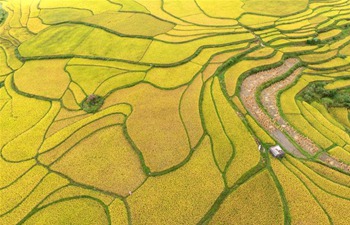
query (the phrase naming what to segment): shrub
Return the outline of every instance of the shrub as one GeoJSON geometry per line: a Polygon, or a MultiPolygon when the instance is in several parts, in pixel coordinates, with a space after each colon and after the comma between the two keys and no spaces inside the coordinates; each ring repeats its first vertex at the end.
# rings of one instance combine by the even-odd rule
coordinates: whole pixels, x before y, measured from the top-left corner
{"type": "Polygon", "coordinates": [[[6,19],[7,13],[2,7],[1,2],[0,4],[0,24],[6,19]]]}
{"type": "Polygon", "coordinates": [[[322,82],[318,82],[312,83],[302,91],[300,95],[304,101],[308,102],[309,103],[315,102],[319,102],[326,106],[327,108],[330,107],[343,107],[350,108],[350,91],[346,89],[348,88],[338,89],[333,89],[331,90],[325,89],[325,84],[326,86],[327,82],[321,81],[322,82]]]}
{"type": "Polygon", "coordinates": [[[81,108],[85,111],[89,113],[94,113],[98,111],[103,104],[104,102],[104,98],[100,96],[92,94],[91,94],[84,99],[81,104],[81,108]]]}
{"type": "Polygon", "coordinates": [[[338,54],[338,57],[344,59],[347,57],[346,55],[342,54],[338,54]]]}
{"type": "Polygon", "coordinates": [[[332,106],[334,102],[333,101],[331,98],[322,98],[321,100],[322,104],[323,104],[327,107],[328,107],[332,106]]]}
{"type": "Polygon", "coordinates": [[[316,45],[321,43],[321,40],[319,38],[315,37],[307,39],[306,43],[309,45],[316,45]]]}

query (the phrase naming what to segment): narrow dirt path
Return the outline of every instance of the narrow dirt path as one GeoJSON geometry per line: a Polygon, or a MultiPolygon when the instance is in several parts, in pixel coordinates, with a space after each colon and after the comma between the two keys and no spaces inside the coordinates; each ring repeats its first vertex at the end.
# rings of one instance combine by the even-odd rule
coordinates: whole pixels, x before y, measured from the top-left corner
{"type": "Polygon", "coordinates": [[[278,141],[285,150],[298,157],[305,158],[304,156],[294,145],[281,130],[280,131],[281,127],[265,113],[260,107],[256,101],[255,95],[259,86],[260,86],[264,83],[285,73],[296,64],[298,63],[298,59],[287,59],[281,66],[266,71],[262,71],[252,75],[248,77],[243,81],[240,94],[241,99],[243,103],[246,108],[250,113],[266,131],[278,141]]]}
{"type": "MultiPolygon", "coordinates": [[[[297,59],[287,59],[281,66],[265,71],[259,72],[248,77],[243,81],[240,94],[241,99],[245,107],[263,128],[280,143],[282,147],[290,153],[297,157],[306,158],[295,145],[287,136],[286,132],[297,144],[311,155],[315,155],[320,149],[308,138],[298,132],[280,115],[277,102],[277,95],[279,91],[293,82],[302,71],[302,67],[297,69],[288,77],[280,81],[275,83],[262,91],[261,94],[260,99],[263,106],[266,110],[268,114],[262,109],[256,101],[256,93],[259,87],[266,82],[282,75],[299,62],[297,59]]],[[[318,159],[331,166],[350,172],[350,166],[340,162],[324,152],[318,155],[318,159]]]]}
{"type": "Polygon", "coordinates": [[[292,137],[297,144],[305,150],[311,154],[315,154],[316,152],[320,150],[311,140],[298,132],[286,121],[282,117],[279,112],[277,101],[277,96],[279,91],[292,83],[302,71],[305,68],[299,68],[294,71],[291,75],[279,82],[277,82],[262,91],[260,98],[262,103],[264,107],[268,113],[277,123],[284,132],[288,133],[290,137],[292,137]]]}
{"type": "Polygon", "coordinates": [[[322,152],[318,157],[318,159],[327,164],[333,167],[336,167],[343,170],[344,171],[350,173],[350,166],[337,160],[329,155],[325,152],[322,152]]]}

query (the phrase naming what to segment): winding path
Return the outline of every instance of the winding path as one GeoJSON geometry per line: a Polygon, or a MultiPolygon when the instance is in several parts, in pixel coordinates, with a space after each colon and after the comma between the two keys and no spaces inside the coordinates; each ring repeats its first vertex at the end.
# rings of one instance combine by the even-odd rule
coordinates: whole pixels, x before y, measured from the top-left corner
{"type": "Polygon", "coordinates": [[[282,116],[280,115],[277,102],[278,92],[286,87],[292,83],[302,71],[304,68],[301,67],[297,69],[290,75],[287,78],[273,84],[267,88],[262,91],[260,98],[261,101],[268,114],[276,121],[280,129],[281,129],[285,132],[302,148],[312,155],[321,150],[308,138],[296,131],[288,122],[284,120],[282,116]]]}
{"type": "MultiPolygon", "coordinates": [[[[299,62],[295,59],[287,59],[281,66],[266,71],[262,71],[252,75],[248,77],[243,81],[240,94],[240,97],[244,105],[249,112],[259,123],[262,127],[270,133],[281,145],[285,149],[292,154],[298,157],[305,158],[303,154],[294,145],[282,131],[284,128],[278,124],[276,120],[274,120],[261,109],[256,100],[256,93],[259,86],[272,79],[280,76],[285,73],[296,64],[299,62]]],[[[274,112],[273,117],[280,119],[282,117],[274,115],[279,113],[277,109],[277,113],[274,112]]]]}
{"type": "MultiPolygon", "coordinates": [[[[298,132],[280,115],[277,102],[277,96],[279,91],[292,83],[302,71],[303,67],[298,68],[290,75],[286,78],[273,84],[261,92],[260,100],[266,112],[261,108],[256,100],[256,94],[259,87],[270,80],[281,76],[298,63],[298,59],[287,59],[281,66],[265,71],[259,72],[248,77],[243,81],[240,96],[241,100],[248,111],[269,134],[275,138],[286,151],[299,158],[305,158],[304,154],[300,151],[290,139],[290,137],[304,150],[308,152],[311,155],[315,155],[320,149],[308,138],[298,132]],[[286,134],[290,135],[288,138],[286,134]]],[[[318,157],[321,161],[334,167],[336,167],[346,171],[350,171],[350,167],[345,164],[340,162],[327,154],[328,153],[323,152],[318,157]]]]}

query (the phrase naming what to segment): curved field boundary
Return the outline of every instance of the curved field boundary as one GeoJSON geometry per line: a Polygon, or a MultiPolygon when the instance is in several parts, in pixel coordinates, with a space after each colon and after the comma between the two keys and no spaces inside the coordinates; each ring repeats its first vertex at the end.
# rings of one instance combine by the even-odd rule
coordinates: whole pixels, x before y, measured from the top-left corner
{"type": "Polygon", "coordinates": [[[259,86],[272,79],[281,75],[286,72],[291,68],[299,62],[295,59],[287,59],[282,65],[276,68],[265,71],[259,72],[255,74],[251,75],[244,80],[241,87],[240,96],[241,99],[248,112],[253,116],[262,127],[266,130],[289,152],[294,155],[298,157],[304,157],[304,154],[297,148],[294,145],[288,138],[279,128],[277,124],[261,109],[257,101],[255,95],[257,91],[259,86]]]}
{"type": "MultiPolygon", "coordinates": [[[[19,183],[25,187],[30,187],[29,171],[36,166],[45,169],[48,175],[26,194],[22,196],[23,202],[11,208],[16,197],[8,193],[4,207],[14,209],[0,217],[1,224],[29,223],[47,212],[55,214],[46,221],[66,219],[51,211],[73,200],[95,200],[103,206],[102,215],[93,212],[87,215],[98,220],[106,215],[108,224],[168,224],[172,223],[185,224],[246,223],[267,217],[272,221],[278,216],[274,224],[308,223],[322,221],[334,224],[347,219],[346,214],[337,207],[339,218],[333,217],[333,208],[323,205],[324,199],[317,196],[319,192],[326,191],[332,199],[349,199],[348,166],[334,159],[304,135],[289,123],[280,108],[279,93],[296,80],[302,71],[335,80],[348,75],[350,56],[346,49],[349,45],[349,0],[335,0],[311,2],[300,0],[294,2],[250,0],[244,3],[239,0],[233,0],[228,3],[212,0],[212,4],[207,0],[99,0],[60,0],[0,0],[8,12],[7,18],[0,26],[0,59],[8,70],[0,71],[0,127],[6,131],[0,140],[14,146],[13,154],[19,154],[17,136],[26,130],[35,134],[41,147],[32,147],[34,156],[14,163],[6,162],[4,155],[0,155],[0,165],[4,178],[0,176],[0,193],[14,190],[19,183]],[[83,173],[73,177],[63,169],[69,155],[90,175],[105,167],[111,168],[103,175],[111,177],[120,170],[113,169],[110,155],[102,153],[105,143],[117,140],[116,136],[96,139],[101,132],[117,124],[120,135],[136,158],[123,161],[128,165],[122,168],[131,171],[131,163],[139,163],[145,180],[122,193],[104,188],[99,184],[79,180],[83,173]],[[42,122],[40,118],[48,116],[48,108],[54,99],[35,95],[39,89],[30,83],[38,82],[34,77],[39,71],[28,70],[28,83],[33,90],[33,95],[27,94],[20,86],[18,81],[9,79],[25,65],[32,63],[47,64],[44,58],[53,62],[55,58],[65,58],[69,62],[61,69],[67,72],[70,82],[63,95],[55,98],[58,112],[50,123],[42,122]],[[102,118],[93,120],[80,109],[79,103],[89,94],[99,94],[105,97],[104,105],[96,115],[102,118]],[[82,35],[63,34],[52,42],[40,37],[57,26],[69,26],[73,30],[83,27],[92,31],[82,35]],[[331,179],[322,179],[304,165],[306,161],[318,163],[321,173],[325,170],[341,171],[345,178],[340,181],[327,174],[331,179]],[[280,161],[272,158],[265,148],[278,141],[290,154],[280,161]],[[122,104],[130,109],[120,121],[112,116],[118,113],[106,109],[122,104]],[[272,177],[271,183],[258,189],[250,183],[258,177],[272,177]],[[289,14],[288,5],[298,5],[302,1],[306,6],[289,14]],[[85,153],[94,148],[97,153],[90,157],[73,153],[80,149],[85,153]],[[322,42],[318,45],[307,45],[306,40],[317,36],[322,42]],[[47,125],[43,134],[36,133],[34,128],[41,123],[47,125]],[[25,45],[34,55],[20,55],[25,45]],[[293,184],[293,179],[303,187],[305,196],[293,184]],[[70,51],[64,41],[76,44],[70,51]],[[320,208],[314,211],[307,198],[320,208]],[[38,41],[38,46],[28,44],[34,39],[38,41]],[[258,145],[263,139],[262,151],[258,152],[258,145]],[[174,148],[171,154],[166,155],[166,150],[174,148]],[[43,51],[35,54],[36,49],[42,47],[43,51]],[[303,215],[307,208],[313,213],[303,215]],[[73,192],[64,190],[74,186],[73,192]],[[273,16],[262,16],[269,11],[273,16]],[[231,7],[237,1],[237,10],[231,7]],[[95,148],[91,145],[92,141],[99,146],[95,148]],[[50,45],[60,43],[50,50],[50,45]],[[139,40],[147,42],[138,45],[139,40]],[[275,212],[267,215],[266,211],[275,212]]],[[[84,223],[84,215],[74,217],[80,224],[84,223]]],[[[296,94],[292,93],[285,102],[294,101],[296,94]]],[[[134,181],[130,175],[120,185],[134,181]]],[[[61,84],[54,73],[48,73],[55,78],[54,84],[61,84]]],[[[89,207],[76,207],[75,209],[88,212],[89,207]]],[[[23,138],[23,145],[30,145],[28,139],[23,138]]],[[[330,141],[327,151],[336,145],[330,141]]],[[[75,172],[79,168],[68,163],[75,172]]],[[[39,87],[48,83],[39,80],[39,87]]],[[[305,80],[305,86],[313,80],[305,80]]],[[[306,119],[302,113],[298,119],[306,119]]],[[[347,120],[348,111],[343,113],[347,120]]],[[[343,209],[350,209],[345,203],[343,209]]],[[[120,146],[113,146],[116,151],[120,146]]]]}
{"type": "Polygon", "coordinates": [[[273,84],[267,88],[262,91],[260,98],[261,101],[268,114],[278,123],[281,129],[285,132],[289,134],[289,136],[293,138],[295,142],[305,150],[311,154],[315,153],[319,150],[317,146],[308,138],[307,138],[295,130],[280,114],[278,106],[277,99],[278,92],[286,87],[293,82],[300,74],[303,68],[298,68],[290,75],[285,79],[279,82],[273,84]]]}

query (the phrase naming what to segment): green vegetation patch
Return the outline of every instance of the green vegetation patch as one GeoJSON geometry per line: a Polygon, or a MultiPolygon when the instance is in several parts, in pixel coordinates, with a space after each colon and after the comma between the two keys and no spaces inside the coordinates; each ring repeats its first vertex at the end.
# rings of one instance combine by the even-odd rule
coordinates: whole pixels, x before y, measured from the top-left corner
{"type": "Polygon", "coordinates": [[[7,16],[7,12],[2,8],[2,4],[0,2],[0,24],[1,24],[5,21],[7,16]]]}
{"type": "Polygon", "coordinates": [[[315,37],[311,38],[310,38],[306,40],[306,43],[309,45],[317,45],[321,43],[321,40],[319,38],[315,37]]]}
{"type": "Polygon", "coordinates": [[[350,107],[350,89],[349,87],[341,89],[338,89],[328,90],[324,87],[329,83],[324,81],[319,81],[321,82],[316,82],[312,83],[305,88],[300,94],[300,97],[304,100],[309,103],[316,101],[321,103],[327,107],[344,107],[349,109],[350,107]]]}
{"type": "Polygon", "coordinates": [[[81,108],[88,113],[94,113],[98,111],[100,109],[104,102],[104,98],[100,96],[92,94],[91,94],[84,99],[81,104],[81,108]]]}

